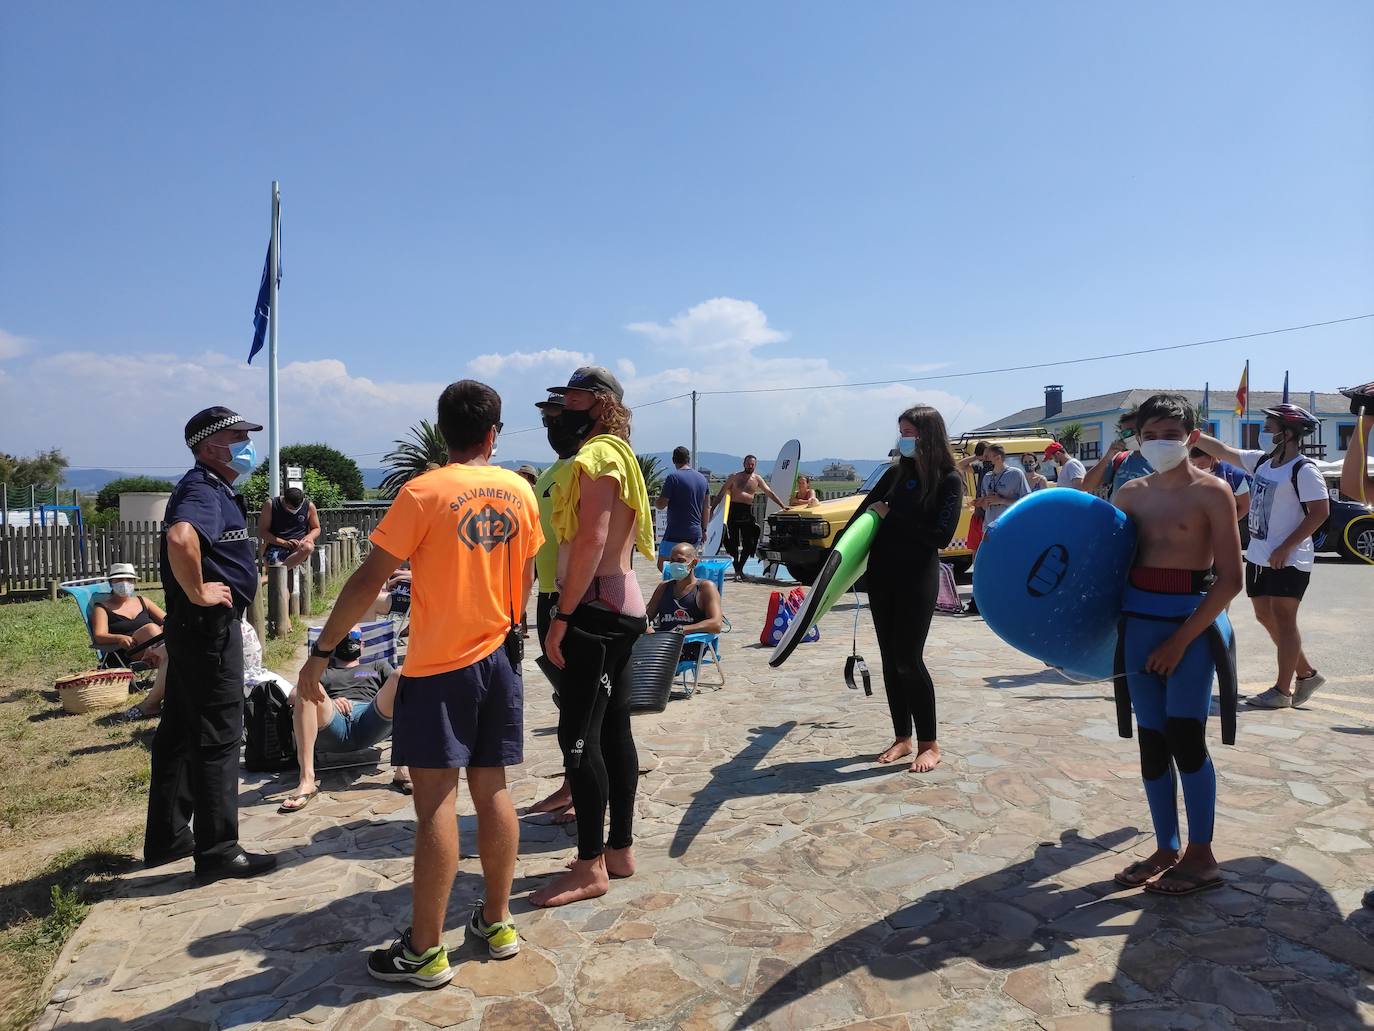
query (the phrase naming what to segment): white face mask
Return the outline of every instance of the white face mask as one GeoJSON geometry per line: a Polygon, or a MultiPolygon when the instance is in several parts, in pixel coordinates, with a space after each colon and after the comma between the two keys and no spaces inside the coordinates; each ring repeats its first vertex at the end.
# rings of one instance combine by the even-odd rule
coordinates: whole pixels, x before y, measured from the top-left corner
{"type": "Polygon", "coordinates": [[[1167,472],[1187,460],[1190,446],[1184,441],[1166,440],[1148,440],[1141,444],[1141,452],[1154,470],[1160,472],[1167,472]]]}
{"type": "Polygon", "coordinates": [[[134,583],[125,581],[112,583],[111,588],[114,594],[122,598],[128,598],[135,594],[136,587],[134,583]]]}

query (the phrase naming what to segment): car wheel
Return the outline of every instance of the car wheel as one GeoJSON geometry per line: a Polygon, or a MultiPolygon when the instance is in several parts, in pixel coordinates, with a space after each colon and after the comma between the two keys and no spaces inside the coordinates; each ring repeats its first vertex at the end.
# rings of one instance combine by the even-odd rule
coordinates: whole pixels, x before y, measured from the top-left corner
{"type": "Polygon", "coordinates": [[[1361,561],[1374,563],[1374,516],[1363,516],[1348,524],[1345,531],[1338,543],[1338,549],[1341,557],[1348,561],[1361,561]]]}

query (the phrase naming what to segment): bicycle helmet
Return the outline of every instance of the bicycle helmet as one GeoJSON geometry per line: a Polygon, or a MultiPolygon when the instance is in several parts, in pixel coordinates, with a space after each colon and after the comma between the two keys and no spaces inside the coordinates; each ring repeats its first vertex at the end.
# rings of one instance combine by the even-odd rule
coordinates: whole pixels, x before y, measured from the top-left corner
{"type": "Polygon", "coordinates": [[[1301,407],[1287,403],[1282,403],[1271,408],[1264,409],[1263,414],[1277,420],[1284,429],[1295,433],[1300,437],[1314,432],[1318,426],[1318,422],[1311,414],[1301,407]]]}

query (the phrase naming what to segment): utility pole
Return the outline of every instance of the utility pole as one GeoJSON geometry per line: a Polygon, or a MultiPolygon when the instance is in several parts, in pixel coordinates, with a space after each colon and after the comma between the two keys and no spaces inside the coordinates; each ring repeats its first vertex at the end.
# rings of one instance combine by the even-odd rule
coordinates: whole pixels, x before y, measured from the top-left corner
{"type": "Polygon", "coordinates": [[[691,393],[691,452],[692,450],[691,463],[693,468],[697,468],[697,409],[698,393],[694,389],[691,393]]]}

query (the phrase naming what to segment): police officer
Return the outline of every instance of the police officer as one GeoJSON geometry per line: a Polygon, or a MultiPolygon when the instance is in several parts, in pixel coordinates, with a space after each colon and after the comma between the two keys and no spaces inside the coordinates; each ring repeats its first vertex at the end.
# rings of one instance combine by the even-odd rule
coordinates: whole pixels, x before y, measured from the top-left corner
{"type": "Polygon", "coordinates": [[[257,459],[248,433],[262,430],[226,407],[213,407],[196,414],[185,426],[185,441],[197,462],[181,479],[168,501],[161,543],[161,567],[167,605],[165,633],[169,663],[162,717],[151,747],[152,769],[144,848],[145,865],[152,867],[194,855],[196,877],[202,883],[259,875],[275,867],[275,856],[247,854],[238,844],[239,749],[243,731],[244,676],[240,621],[258,586],[258,574],[243,501],[231,484],[251,471],[257,459]]]}

